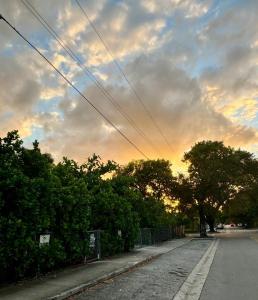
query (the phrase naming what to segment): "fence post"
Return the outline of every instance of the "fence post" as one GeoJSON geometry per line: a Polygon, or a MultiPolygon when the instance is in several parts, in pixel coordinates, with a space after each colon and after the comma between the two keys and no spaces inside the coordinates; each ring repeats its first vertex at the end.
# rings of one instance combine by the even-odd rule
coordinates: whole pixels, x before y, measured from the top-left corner
{"type": "Polygon", "coordinates": [[[101,241],[100,243],[101,231],[99,230],[98,229],[96,233],[97,239],[96,238],[97,242],[96,244],[97,252],[97,259],[100,260],[101,256],[101,241]]]}
{"type": "Polygon", "coordinates": [[[141,227],[139,231],[140,237],[140,245],[142,248],[143,244],[142,231],[141,227]]]}

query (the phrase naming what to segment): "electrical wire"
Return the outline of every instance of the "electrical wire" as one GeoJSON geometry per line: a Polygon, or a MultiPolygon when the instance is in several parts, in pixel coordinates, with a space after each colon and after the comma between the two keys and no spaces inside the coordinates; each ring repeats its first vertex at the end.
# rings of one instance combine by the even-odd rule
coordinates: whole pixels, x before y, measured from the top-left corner
{"type": "Polygon", "coordinates": [[[137,145],[126,136],[110,119],[93,104],[76,86],[62,73],[59,69],[55,67],[51,61],[35,46],[21,33],[11,24],[0,14],[0,20],[2,20],[12,29],[33,49],[64,79],[67,84],[71,87],[89,104],[98,114],[102,116],[102,118],[114,128],[127,142],[131,144],[131,146],[135,148],[144,158],[149,159],[147,155],[141,150],[137,147],[137,145]]]}
{"type": "Polygon", "coordinates": [[[58,34],[42,15],[38,11],[29,1],[25,0],[21,0],[22,3],[31,13],[41,24],[48,32],[58,43],[68,55],[72,58],[85,74],[87,76],[92,80],[106,98],[109,102],[113,104],[116,109],[128,122],[149,145],[160,155],[160,151],[158,150],[156,146],[146,135],[137,125],[131,117],[127,113],[123,111],[121,106],[117,103],[113,97],[109,92],[95,76],[76,54],[60,37],[58,34]]]}
{"type": "Polygon", "coordinates": [[[85,17],[87,18],[88,22],[102,43],[108,53],[112,59],[118,70],[119,70],[129,87],[132,91],[136,98],[143,108],[145,112],[148,116],[149,118],[152,122],[154,126],[163,138],[165,142],[171,151],[173,152],[173,150],[170,144],[165,135],[158,124],[150,111],[144,103],[131,82],[129,80],[119,63],[115,58],[111,50],[104,40],[102,36],[94,24],[90,19],[88,15],[85,10],[80,3],[79,0],[75,0],[76,3],[82,12],[85,17]]]}

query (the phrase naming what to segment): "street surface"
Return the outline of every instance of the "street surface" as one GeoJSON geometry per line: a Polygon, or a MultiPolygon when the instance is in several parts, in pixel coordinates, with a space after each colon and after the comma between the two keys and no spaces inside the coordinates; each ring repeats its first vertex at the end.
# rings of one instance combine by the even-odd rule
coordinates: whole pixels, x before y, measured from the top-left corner
{"type": "Polygon", "coordinates": [[[80,295],[74,296],[71,299],[81,300],[86,299],[96,300],[109,299],[137,299],[141,300],[154,299],[172,299],[193,268],[198,262],[208,248],[212,241],[210,240],[193,240],[188,243],[163,255],[149,263],[130,272],[129,272],[100,284],[89,289],[80,295]]]}
{"type": "Polygon", "coordinates": [[[194,274],[194,270],[209,251],[215,241],[211,239],[195,239],[184,245],[165,254],[145,265],[112,279],[108,280],[89,289],[80,294],[69,298],[76,300],[93,299],[97,300],[120,299],[172,299],[175,297],[179,299],[208,300],[254,300],[258,299],[258,286],[257,282],[258,274],[258,231],[238,231],[230,230],[216,235],[217,239],[215,253],[212,263],[207,269],[207,273],[203,281],[199,287],[201,292],[197,296],[191,293],[191,286],[188,282],[191,277],[195,276],[195,283],[201,282],[200,277],[205,271],[194,274]],[[182,299],[181,291],[185,283],[190,289],[182,299]]]}
{"type": "Polygon", "coordinates": [[[200,300],[258,300],[258,235],[257,231],[246,231],[242,232],[231,230],[233,231],[224,232],[217,235],[220,239],[218,248],[211,267],[210,271],[203,288],[201,295],[200,300]]]}

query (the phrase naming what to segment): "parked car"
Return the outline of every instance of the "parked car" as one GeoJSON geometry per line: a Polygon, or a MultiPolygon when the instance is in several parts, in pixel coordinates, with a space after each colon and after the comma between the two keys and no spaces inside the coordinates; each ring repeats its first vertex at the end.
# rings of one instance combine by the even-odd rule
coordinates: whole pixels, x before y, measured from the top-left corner
{"type": "Polygon", "coordinates": [[[227,228],[232,228],[236,227],[236,224],[232,223],[228,224],[224,224],[224,228],[226,229],[227,228]]]}
{"type": "Polygon", "coordinates": [[[217,224],[216,229],[224,229],[224,225],[222,223],[218,223],[220,224],[217,224]]]}

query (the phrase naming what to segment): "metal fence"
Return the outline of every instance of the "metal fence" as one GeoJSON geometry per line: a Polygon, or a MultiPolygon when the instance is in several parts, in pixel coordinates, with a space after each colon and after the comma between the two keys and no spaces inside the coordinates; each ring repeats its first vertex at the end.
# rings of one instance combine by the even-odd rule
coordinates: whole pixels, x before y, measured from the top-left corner
{"type": "Polygon", "coordinates": [[[181,225],[180,226],[172,227],[152,228],[141,228],[138,235],[137,239],[135,243],[135,248],[140,247],[157,244],[161,242],[170,240],[172,239],[184,237],[185,233],[184,232],[184,227],[185,226],[181,225]]]}
{"type": "MultiPolygon", "coordinates": [[[[184,237],[184,226],[183,225],[179,226],[172,227],[152,228],[140,228],[138,236],[135,242],[135,248],[139,248],[144,246],[153,245],[166,241],[178,238],[184,237]]],[[[89,249],[88,254],[85,258],[85,263],[101,259],[101,234],[102,230],[87,231],[87,236],[89,243],[89,249]]],[[[119,230],[117,235],[121,235],[121,231],[119,230]]]]}

